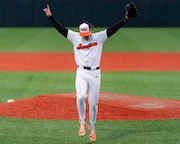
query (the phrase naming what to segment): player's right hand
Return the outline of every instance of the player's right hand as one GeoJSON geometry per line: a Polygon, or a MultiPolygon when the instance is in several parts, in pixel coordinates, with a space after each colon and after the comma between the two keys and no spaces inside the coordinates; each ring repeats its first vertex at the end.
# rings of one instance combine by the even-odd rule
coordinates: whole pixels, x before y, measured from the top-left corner
{"type": "Polygon", "coordinates": [[[51,9],[50,11],[50,6],[48,4],[47,7],[42,10],[45,12],[45,13],[47,17],[48,17],[52,16],[51,9]]]}

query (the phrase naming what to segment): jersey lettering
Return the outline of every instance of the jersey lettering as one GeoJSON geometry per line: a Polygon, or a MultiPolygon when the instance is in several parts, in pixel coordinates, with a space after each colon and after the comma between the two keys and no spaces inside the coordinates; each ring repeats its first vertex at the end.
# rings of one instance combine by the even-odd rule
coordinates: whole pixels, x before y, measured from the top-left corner
{"type": "Polygon", "coordinates": [[[77,47],[78,50],[83,49],[92,48],[90,47],[97,46],[97,42],[93,42],[95,43],[91,43],[87,45],[83,45],[80,43],[77,47]]]}

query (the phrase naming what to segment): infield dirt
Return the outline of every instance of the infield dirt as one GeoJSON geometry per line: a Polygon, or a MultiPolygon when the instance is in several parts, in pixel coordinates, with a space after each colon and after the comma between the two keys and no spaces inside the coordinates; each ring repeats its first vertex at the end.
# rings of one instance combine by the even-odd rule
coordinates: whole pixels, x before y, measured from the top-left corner
{"type": "MultiPolygon", "coordinates": [[[[101,71],[180,71],[180,53],[104,53],[102,54],[101,67],[101,71]]],[[[77,67],[74,60],[73,53],[0,53],[0,61],[1,59],[0,71],[75,71],[77,67]]]]}
{"type": "MultiPolygon", "coordinates": [[[[119,94],[105,93],[101,93],[99,103],[99,107],[98,120],[144,120],[167,119],[180,119],[180,101],[176,101],[170,100],[149,98],[119,94]]],[[[27,118],[50,119],[71,119],[76,120],[78,116],[77,115],[75,100],[75,93],[67,93],[65,94],[48,94],[25,99],[17,100],[15,102],[7,103],[0,103],[0,116],[27,118]]],[[[104,71],[180,71],[180,53],[103,53],[101,64],[101,70],[104,71]]],[[[33,71],[31,72],[40,71],[75,71],[76,67],[73,56],[73,53],[0,53],[0,57],[1,61],[0,71],[33,71]]],[[[87,117],[88,119],[88,112],[87,117]]]]}
{"type": "MultiPolygon", "coordinates": [[[[143,97],[133,96],[119,94],[105,93],[101,93],[99,103],[99,111],[97,119],[100,120],[147,120],[170,119],[176,119],[180,118],[180,101],[167,100],[163,99],[147,98],[143,97]]],[[[25,99],[18,100],[14,102],[8,103],[1,103],[0,106],[1,111],[0,112],[0,116],[16,117],[23,118],[47,119],[62,120],[77,120],[78,117],[76,108],[75,99],[75,93],[66,93],[64,94],[51,94],[43,95],[25,99]]],[[[85,113],[87,114],[86,118],[89,119],[88,112],[88,106],[85,113]]]]}

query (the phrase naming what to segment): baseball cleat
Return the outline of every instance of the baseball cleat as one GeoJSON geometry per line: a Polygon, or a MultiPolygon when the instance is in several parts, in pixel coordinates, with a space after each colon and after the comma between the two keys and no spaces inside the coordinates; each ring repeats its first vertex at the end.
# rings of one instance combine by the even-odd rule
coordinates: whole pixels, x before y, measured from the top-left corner
{"type": "Polygon", "coordinates": [[[96,141],[96,133],[94,129],[90,129],[92,130],[89,130],[89,140],[92,142],[96,141]]]}
{"type": "Polygon", "coordinates": [[[78,135],[82,137],[83,136],[86,134],[86,130],[87,124],[85,123],[86,124],[81,124],[78,132],[78,135]]]}

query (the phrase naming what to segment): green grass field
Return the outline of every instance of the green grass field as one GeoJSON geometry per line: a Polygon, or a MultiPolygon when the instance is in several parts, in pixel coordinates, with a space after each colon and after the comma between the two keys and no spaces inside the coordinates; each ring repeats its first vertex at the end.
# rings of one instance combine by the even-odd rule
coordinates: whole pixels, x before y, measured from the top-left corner
{"type": "MultiPolygon", "coordinates": [[[[104,52],[180,52],[179,36],[180,38],[180,28],[123,28],[120,30],[106,41],[104,47],[104,52]]],[[[8,52],[6,51],[14,52],[50,52],[73,52],[72,45],[69,41],[65,39],[53,28],[30,28],[32,29],[24,28],[0,28],[0,33],[1,37],[0,42],[0,52],[8,52]]],[[[94,30],[95,32],[106,28],[95,28],[94,30]]],[[[74,28],[69,28],[77,31],[79,29],[74,28]]]]}
{"type": "MultiPolygon", "coordinates": [[[[27,119],[0,117],[0,143],[5,144],[71,144],[85,144],[89,143],[88,135],[82,138],[78,137],[77,132],[79,126],[78,121],[50,120],[43,120],[27,119]]],[[[96,126],[97,134],[97,141],[94,143],[103,144],[118,143],[129,144],[180,144],[180,119],[175,120],[166,120],[144,121],[98,121],[96,126]]],[[[179,87],[180,83],[180,72],[102,72],[102,77],[101,92],[107,92],[125,94],[149,97],[162,98],[180,100],[180,91],[179,87]]],[[[5,102],[9,99],[20,99],[45,94],[75,92],[74,84],[75,76],[75,72],[0,72],[0,102],[5,102]]],[[[114,36],[107,40],[104,46],[104,52],[180,52],[180,45],[179,41],[180,33],[180,28],[121,28],[114,36]]],[[[72,47],[71,43],[56,32],[56,30],[52,28],[0,28],[0,33],[1,37],[0,42],[0,52],[72,52],[72,47]]],[[[104,28],[98,28],[94,31],[102,30],[104,28]]]]}

